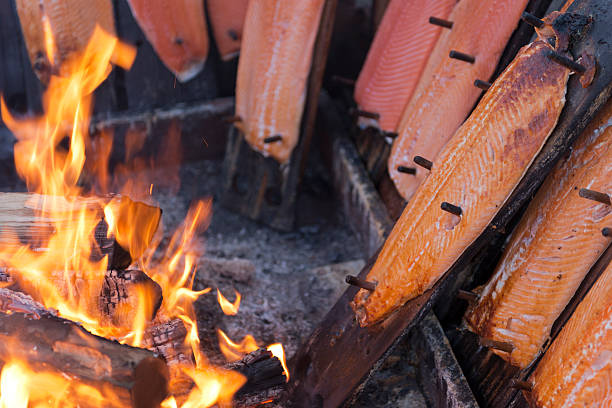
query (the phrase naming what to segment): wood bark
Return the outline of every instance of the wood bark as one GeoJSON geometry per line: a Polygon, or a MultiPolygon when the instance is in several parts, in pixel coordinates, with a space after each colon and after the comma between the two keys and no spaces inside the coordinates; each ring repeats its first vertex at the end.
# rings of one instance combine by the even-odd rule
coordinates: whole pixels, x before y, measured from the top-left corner
{"type": "MultiPolygon", "coordinates": [[[[167,394],[168,370],[165,362],[149,351],[120,344],[91,334],[75,323],[59,317],[49,311],[25,294],[2,288],[0,294],[0,360],[6,362],[18,359],[37,371],[52,371],[68,377],[73,381],[95,387],[105,397],[118,406],[143,407],[158,407],[167,394]]],[[[89,406],[90,402],[85,399],[79,402],[80,406],[89,406]]],[[[75,393],[71,393],[70,398],[78,398],[75,393]]]]}

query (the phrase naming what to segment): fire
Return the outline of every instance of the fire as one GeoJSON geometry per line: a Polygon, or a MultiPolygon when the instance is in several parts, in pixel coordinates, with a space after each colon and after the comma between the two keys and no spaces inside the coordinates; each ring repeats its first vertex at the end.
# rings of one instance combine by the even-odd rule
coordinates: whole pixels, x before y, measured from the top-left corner
{"type": "MultiPolygon", "coordinates": [[[[157,234],[161,214],[156,207],[136,204],[122,196],[97,196],[92,193],[108,193],[111,188],[133,198],[150,199],[154,184],[146,179],[121,182],[120,178],[111,181],[106,168],[112,145],[112,135],[104,133],[92,140],[88,128],[93,105],[93,91],[109,75],[112,63],[128,69],[135,58],[135,50],[97,27],[84,51],[70,57],[59,69],[54,70],[43,98],[44,116],[26,119],[13,117],[2,98],[0,105],[2,119],[18,139],[14,149],[16,169],[32,194],[30,207],[53,223],[54,231],[43,244],[44,250],[35,250],[8,235],[0,246],[0,260],[20,287],[47,308],[55,309],[60,316],[80,323],[92,333],[135,346],[140,346],[154,308],[152,296],[138,284],[130,295],[135,305],[133,313],[118,320],[111,319],[100,310],[99,299],[110,259],[103,254],[95,233],[103,224],[107,229],[105,235],[126,249],[141,270],[161,287],[163,300],[155,318],[164,321],[180,318],[188,332],[185,343],[193,354],[193,364],[181,363],[171,372],[184,374],[193,384],[191,391],[182,397],[171,396],[161,405],[166,408],[188,408],[230,404],[234,393],[247,381],[242,374],[212,366],[201,350],[193,303],[211,289],[193,290],[197,259],[204,255],[199,236],[208,226],[212,205],[210,200],[198,200],[191,206],[183,223],[175,232],[159,258],[161,234],[157,234]],[[82,186],[85,168],[87,177],[95,177],[89,190],[82,186]]],[[[80,384],[61,374],[32,368],[23,361],[6,361],[0,376],[0,408],[76,406],[80,398],[91,402],[91,406],[110,407],[121,406],[120,402],[107,400],[104,391],[87,384],[80,384]]],[[[235,359],[258,348],[255,339],[248,334],[239,345],[234,343],[219,329],[220,347],[228,360],[235,359]]],[[[127,174],[128,170],[143,169],[146,165],[133,156],[145,140],[136,134],[128,146],[128,157],[134,166],[119,167],[117,174],[127,174]]],[[[166,152],[180,153],[180,128],[175,123],[169,130],[166,152]]],[[[232,304],[217,290],[219,303],[226,314],[237,315],[241,299],[240,292],[232,304]]],[[[43,19],[47,56],[53,64],[55,46],[48,21],[43,19]]],[[[288,379],[282,346],[275,344],[268,349],[281,359],[288,379]]],[[[178,185],[173,175],[170,182],[178,185]]]]}
{"type": "Polygon", "coordinates": [[[283,348],[282,344],[278,343],[274,343],[267,347],[267,350],[271,352],[273,356],[279,359],[282,365],[284,372],[285,377],[286,375],[286,381],[288,382],[290,377],[288,368],[286,364],[284,348],[283,348]]]}
{"type": "Polygon", "coordinates": [[[229,315],[236,315],[239,309],[241,298],[241,294],[235,290],[235,301],[232,303],[227,300],[222,294],[218,288],[217,291],[217,299],[220,306],[224,314],[229,315]]]}
{"type": "Polygon", "coordinates": [[[247,334],[240,343],[235,343],[220,329],[217,330],[219,341],[219,345],[222,352],[228,362],[237,361],[245,355],[258,349],[259,348],[253,336],[247,334]]]}

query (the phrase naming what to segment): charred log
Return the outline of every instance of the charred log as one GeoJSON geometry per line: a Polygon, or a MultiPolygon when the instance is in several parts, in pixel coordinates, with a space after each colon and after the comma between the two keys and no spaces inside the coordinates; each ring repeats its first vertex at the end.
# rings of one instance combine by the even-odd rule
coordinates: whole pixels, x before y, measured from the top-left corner
{"type": "MultiPolygon", "coordinates": [[[[112,402],[111,406],[150,407],[158,407],[167,394],[168,370],[164,362],[149,351],[120,344],[91,334],[75,323],[58,317],[24,294],[5,289],[0,289],[0,355],[0,361],[5,362],[17,359],[25,363],[33,369],[47,372],[51,371],[69,377],[74,383],[85,384],[93,387],[101,393],[104,398],[112,402]]],[[[89,402],[85,400],[79,402],[81,406],[88,406],[89,402]]],[[[70,398],[78,398],[73,393],[70,398]]]]}

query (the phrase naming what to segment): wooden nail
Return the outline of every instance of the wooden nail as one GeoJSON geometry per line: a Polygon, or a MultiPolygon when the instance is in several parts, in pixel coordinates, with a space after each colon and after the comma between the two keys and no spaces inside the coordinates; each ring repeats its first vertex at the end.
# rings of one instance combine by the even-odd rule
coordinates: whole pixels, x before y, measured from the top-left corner
{"type": "Polygon", "coordinates": [[[431,170],[433,165],[434,164],[430,161],[420,156],[415,156],[413,160],[416,164],[428,170],[431,170]]]}
{"type": "Polygon", "coordinates": [[[453,22],[435,17],[433,17],[433,16],[429,18],[429,23],[435,25],[450,29],[453,27],[453,22]]]}
{"type": "Polygon", "coordinates": [[[358,109],[352,109],[352,114],[359,117],[363,117],[377,120],[380,118],[380,114],[375,112],[371,112],[358,109]]]}
{"type": "Polygon", "coordinates": [[[459,207],[454,205],[447,202],[443,202],[441,205],[442,210],[458,216],[462,216],[462,209],[459,207]]]}
{"type": "Polygon", "coordinates": [[[480,80],[481,79],[477,79],[474,81],[474,85],[479,88],[486,91],[487,90],[490,88],[492,84],[488,82],[480,80]]]}
{"type": "Polygon", "coordinates": [[[532,26],[538,28],[542,28],[545,24],[543,20],[530,13],[525,11],[526,12],[523,12],[521,17],[523,21],[532,26]]]}
{"type": "Polygon", "coordinates": [[[470,63],[474,63],[475,61],[475,57],[471,55],[460,52],[459,51],[451,50],[449,54],[450,59],[451,58],[456,59],[470,63]]]}
{"type": "Polygon", "coordinates": [[[612,229],[608,227],[606,227],[602,229],[602,235],[605,237],[611,237],[612,235],[612,229]]]}
{"type": "Polygon", "coordinates": [[[267,143],[272,143],[277,142],[282,140],[282,136],[280,135],[274,135],[272,136],[267,137],[264,139],[264,143],[269,144],[267,143]]]}
{"type": "Polygon", "coordinates": [[[516,379],[511,379],[510,382],[510,387],[512,388],[524,390],[530,392],[532,391],[533,387],[532,383],[529,382],[516,379]]]}
{"type": "Polygon", "coordinates": [[[612,205],[612,203],[609,195],[605,193],[600,192],[583,188],[581,188],[579,192],[580,197],[599,202],[608,205],[612,205]]]}
{"type": "Polygon", "coordinates": [[[332,82],[348,86],[355,86],[356,82],[355,80],[347,78],[341,76],[333,75],[331,78],[332,82]]]}
{"type": "Polygon", "coordinates": [[[237,41],[239,39],[239,35],[238,34],[235,30],[231,29],[230,28],[227,32],[228,36],[234,41],[237,41]]]}
{"type": "Polygon", "coordinates": [[[413,167],[399,166],[398,165],[397,170],[398,172],[408,174],[415,175],[416,173],[416,168],[413,167]]]}
{"type": "Polygon", "coordinates": [[[185,42],[184,41],[181,37],[175,37],[174,39],[174,43],[177,45],[181,45],[185,42]]]}
{"type": "Polygon", "coordinates": [[[569,69],[575,73],[581,74],[586,71],[586,67],[559,53],[550,49],[548,52],[548,57],[553,61],[569,69]]]}
{"type": "Polygon", "coordinates": [[[484,347],[491,348],[509,353],[510,353],[514,350],[514,346],[510,343],[495,340],[483,338],[480,339],[480,344],[484,347]]]}
{"type": "Polygon", "coordinates": [[[475,303],[479,300],[480,296],[474,292],[463,290],[460,289],[457,294],[457,298],[460,299],[468,301],[470,303],[475,303]]]}
{"type": "Polygon", "coordinates": [[[232,123],[241,122],[242,120],[242,118],[241,117],[236,115],[237,116],[231,116],[225,117],[224,116],[223,121],[227,123],[232,123]]]}
{"type": "Polygon", "coordinates": [[[346,283],[350,285],[356,286],[369,291],[374,291],[377,285],[375,282],[370,282],[356,277],[351,275],[347,275],[345,279],[346,283]]]}

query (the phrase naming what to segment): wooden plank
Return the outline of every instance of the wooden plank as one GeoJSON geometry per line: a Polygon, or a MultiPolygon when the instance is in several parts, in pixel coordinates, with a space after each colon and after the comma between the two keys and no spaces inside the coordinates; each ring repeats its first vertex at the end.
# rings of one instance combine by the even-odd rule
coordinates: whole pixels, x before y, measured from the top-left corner
{"type": "Polygon", "coordinates": [[[293,229],[295,218],[295,206],[297,190],[306,162],[314,129],[320,90],[332,33],[337,0],[327,0],[324,5],[318,33],[314,46],[312,66],[307,84],[306,102],[302,119],[299,141],[292,153],[289,163],[282,166],[272,158],[267,158],[251,148],[238,128],[232,127],[229,134],[224,165],[224,174],[222,204],[232,210],[269,225],[274,228],[287,231],[293,229]]]}
{"type": "MultiPolygon", "coordinates": [[[[385,321],[375,327],[361,328],[356,324],[354,314],[349,304],[358,289],[354,287],[349,288],[299,351],[293,361],[294,385],[292,397],[294,401],[304,401],[303,406],[334,406],[344,401],[350,390],[355,387],[398,337],[402,336],[422,318],[427,310],[441,298],[448,298],[452,282],[467,278],[461,275],[474,260],[476,254],[485,252],[510,223],[529,200],[557,161],[566,154],[573,141],[583,130],[612,92],[612,67],[602,66],[591,86],[583,89],[576,76],[570,79],[566,104],[556,128],[540,153],[536,158],[515,190],[486,229],[433,287],[422,295],[408,302],[385,321]]],[[[572,7],[583,14],[602,15],[601,21],[596,22],[588,38],[578,41],[574,50],[580,52],[590,50],[600,63],[611,60],[609,53],[612,46],[608,41],[611,24],[606,20],[612,17],[606,10],[603,0],[577,0],[572,7]],[[605,43],[596,50],[594,45],[600,40],[605,43]]],[[[369,270],[368,265],[359,276],[365,277],[369,270]]]]}
{"type": "Polygon", "coordinates": [[[419,359],[419,381],[431,407],[436,408],[475,408],[479,406],[454,355],[449,342],[436,316],[431,311],[417,327],[413,332],[414,339],[413,343],[416,348],[419,359]]]}

